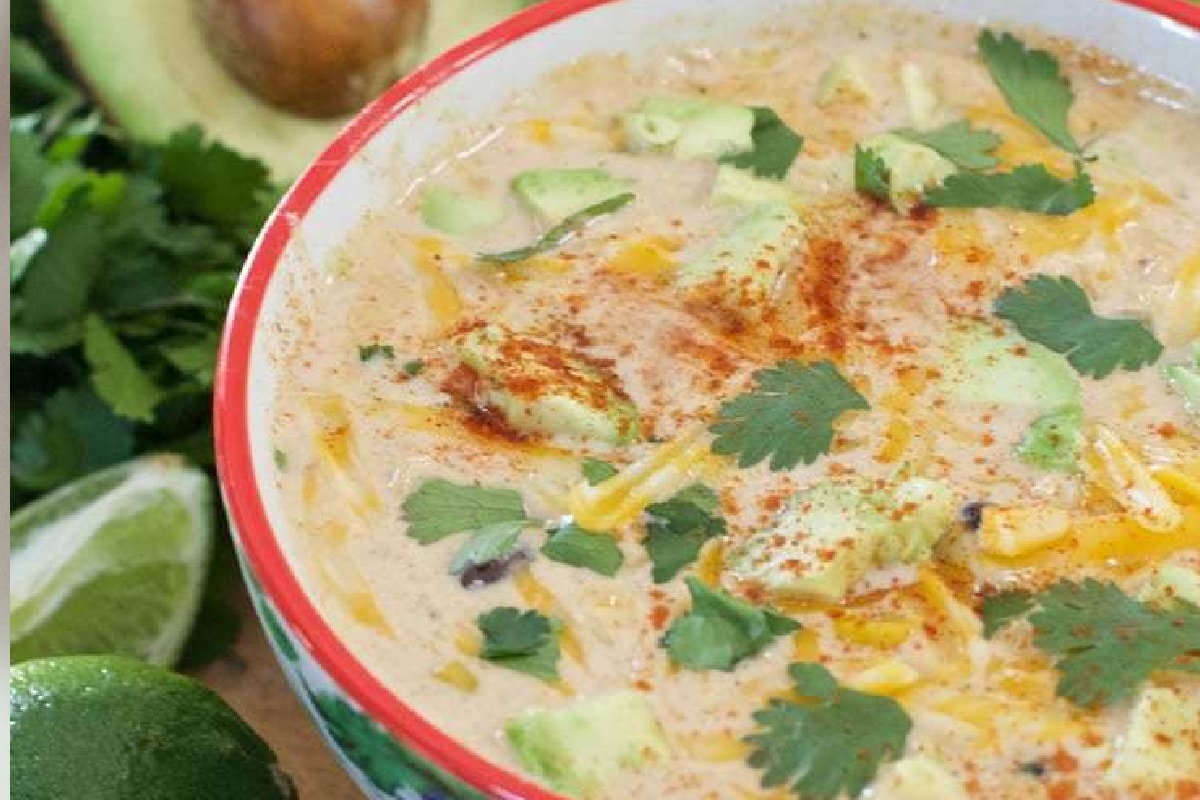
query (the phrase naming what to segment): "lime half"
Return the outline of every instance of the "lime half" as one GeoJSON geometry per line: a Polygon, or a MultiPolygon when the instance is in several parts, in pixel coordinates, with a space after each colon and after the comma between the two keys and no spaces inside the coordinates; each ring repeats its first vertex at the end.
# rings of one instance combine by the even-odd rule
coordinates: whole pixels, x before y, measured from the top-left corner
{"type": "Polygon", "coordinates": [[[212,541],[211,496],[207,475],[174,456],[149,456],[87,476],[25,506],[13,516],[11,524],[10,593],[11,662],[56,655],[110,653],[130,656],[160,665],[176,661],[196,613],[212,541]]]}
{"type": "Polygon", "coordinates": [[[110,656],[73,656],[28,661],[12,668],[10,691],[10,735],[11,797],[15,800],[67,799],[76,800],[295,800],[294,790],[267,744],[216,694],[189,678],[132,659],[110,656]]]}

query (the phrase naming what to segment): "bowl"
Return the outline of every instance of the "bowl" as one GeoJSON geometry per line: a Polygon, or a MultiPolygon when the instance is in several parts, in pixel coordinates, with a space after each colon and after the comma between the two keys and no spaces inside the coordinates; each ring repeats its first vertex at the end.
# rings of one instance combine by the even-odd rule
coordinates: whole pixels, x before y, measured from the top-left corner
{"type": "MultiPolygon", "coordinates": [[[[268,478],[273,459],[265,422],[276,369],[256,343],[280,308],[287,275],[328,255],[366,211],[393,199],[396,176],[415,168],[450,130],[499,108],[508,96],[579,56],[602,52],[644,53],[658,47],[730,41],[792,13],[799,20],[814,0],[549,0],[464,43],[406,77],[361,112],[292,187],[270,219],[248,259],[228,317],[218,365],[215,395],[215,436],[220,482],[246,581],[285,674],[335,753],[369,798],[500,798],[554,800],[555,794],[490,763],[449,738],[381,684],[348,649],[305,592],[292,567],[286,540],[277,534],[283,517],[278,490],[268,478]]],[[[1200,5],[1172,0],[894,0],[892,4],[966,21],[1032,26],[1094,45],[1200,93],[1200,5]]]]}

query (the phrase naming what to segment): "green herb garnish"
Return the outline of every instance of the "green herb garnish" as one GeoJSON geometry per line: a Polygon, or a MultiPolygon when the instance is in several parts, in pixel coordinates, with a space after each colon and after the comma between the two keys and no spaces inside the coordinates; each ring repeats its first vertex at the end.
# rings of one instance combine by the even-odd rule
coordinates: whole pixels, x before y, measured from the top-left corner
{"type": "Polygon", "coordinates": [[[791,469],[800,463],[812,463],[832,447],[835,420],[846,411],[869,408],[868,402],[837,370],[830,361],[806,363],[788,360],[754,373],[755,388],[723,404],[718,413],[718,420],[710,429],[716,436],[712,446],[712,452],[722,455],[737,455],[739,467],[750,467],[770,457],[770,468],[775,471],[791,469]]]}
{"type": "Polygon", "coordinates": [[[453,575],[460,575],[468,569],[492,561],[505,558],[513,553],[518,546],[520,533],[528,523],[523,519],[489,524],[477,529],[459,551],[452,562],[449,571],[453,575]]]}
{"type": "Polygon", "coordinates": [[[410,377],[415,377],[422,373],[426,367],[424,361],[420,360],[411,360],[402,365],[402,370],[410,377]]]}
{"type": "Polygon", "coordinates": [[[720,163],[751,171],[758,177],[780,180],[784,178],[803,147],[803,137],[786,125],[773,109],[765,107],[753,107],[754,125],[751,134],[754,148],[749,152],[727,155],[720,158],[720,163]]]}
{"type": "Polygon", "coordinates": [[[1008,289],[995,301],[994,310],[996,315],[1011,322],[1024,337],[1066,357],[1078,373],[1098,379],[1106,377],[1118,368],[1133,371],[1154,363],[1163,352],[1163,346],[1143,323],[1134,319],[1101,317],[1093,313],[1089,299],[1083,289],[1071,277],[1039,275],[1026,281],[1021,287],[1008,289]]]}
{"type": "Polygon", "coordinates": [[[681,569],[694,562],[707,540],[724,535],[726,528],[724,520],[714,514],[718,504],[716,493],[701,484],[694,484],[667,500],[647,507],[646,537],[643,542],[653,564],[652,577],[655,583],[663,583],[675,577],[681,569]]]}
{"type": "Polygon", "coordinates": [[[557,632],[558,622],[533,610],[524,612],[512,607],[500,607],[480,615],[477,619],[477,624],[483,636],[483,646],[480,654],[481,658],[499,666],[529,674],[546,681],[553,681],[558,679],[557,665],[560,653],[557,632]]]}
{"type": "Polygon", "coordinates": [[[590,570],[602,575],[610,577],[616,574],[624,560],[623,553],[612,536],[587,530],[572,522],[554,529],[541,549],[542,554],[554,561],[590,570]]]}
{"type": "Polygon", "coordinates": [[[619,470],[615,466],[608,462],[598,459],[589,457],[584,459],[581,465],[581,471],[585,479],[589,485],[595,486],[618,474],[619,470]]]}
{"type": "Polygon", "coordinates": [[[1179,598],[1169,609],[1128,597],[1117,585],[1086,578],[1081,584],[1063,580],[1022,601],[1013,596],[1003,614],[995,613],[993,631],[1020,615],[1022,610],[1036,609],[1027,618],[1034,630],[1034,646],[1053,657],[1060,676],[1056,693],[1080,706],[1092,708],[1116,704],[1132,695],[1154,672],[1171,670],[1200,674],[1200,607],[1179,598]]]}
{"type": "Polygon", "coordinates": [[[977,43],[984,61],[993,79],[1012,111],[1039,131],[1058,147],[1076,156],[1081,156],[1082,150],[1070,132],[1067,118],[1074,99],[1070,84],[1062,74],[1057,59],[1046,51],[1027,48],[1022,42],[1007,32],[998,36],[988,29],[978,35],[977,43]]]}
{"type": "Polygon", "coordinates": [[[509,488],[488,488],[467,484],[457,484],[441,478],[426,479],[406,499],[402,505],[403,519],[409,523],[408,535],[424,544],[437,541],[449,535],[506,522],[525,522],[527,518],[520,493],[509,488]]]}
{"type": "Polygon", "coordinates": [[[977,170],[990,169],[996,165],[997,161],[991,154],[1001,143],[1000,137],[992,131],[972,129],[968,121],[960,120],[934,130],[922,131],[907,128],[894,131],[895,134],[910,141],[932,149],[961,169],[977,170]]]}
{"type": "Polygon", "coordinates": [[[597,218],[615,212],[635,199],[635,194],[628,192],[624,192],[576,212],[548,230],[531,245],[521,248],[499,252],[478,254],[476,259],[489,263],[505,264],[519,262],[555,248],[570,240],[597,218]]]}
{"type": "Polygon", "coordinates": [[[745,738],[754,749],[748,759],[749,765],[764,772],[762,782],[765,788],[788,785],[795,794],[805,800],[832,800],[845,794],[852,798],[858,797],[874,779],[882,762],[900,759],[912,728],[912,720],[902,707],[891,698],[861,692],[841,686],[827,669],[819,664],[798,663],[788,666],[797,693],[805,700],[801,703],[775,698],[766,708],[753,713],[761,731],[745,738]]]}
{"type": "Polygon", "coordinates": [[[360,345],[358,348],[358,354],[361,362],[368,362],[374,359],[379,358],[390,360],[395,359],[395,351],[393,346],[389,344],[372,343],[368,345],[360,345]]]}
{"type": "Polygon", "coordinates": [[[166,394],[141,367],[133,355],[98,315],[89,314],[84,321],[83,352],[91,371],[91,380],[98,395],[120,416],[144,422],[153,421],[155,408],[166,394]]]}
{"type": "Polygon", "coordinates": [[[663,642],[671,662],[693,670],[731,670],[740,662],[758,653],[772,643],[776,637],[792,632],[800,627],[798,623],[769,609],[760,608],[740,600],[719,589],[711,589],[694,576],[686,579],[693,606],[688,613],[674,621],[665,634],[663,642]]]}
{"type": "Polygon", "coordinates": [[[984,625],[984,636],[989,639],[1011,622],[1024,616],[1035,605],[1033,597],[1029,592],[1013,590],[999,593],[985,598],[982,604],[981,613],[984,625]]]}
{"type": "Polygon", "coordinates": [[[1040,165],[1021,165],[1009,172],[984,173],[974,172],[961,172],[948,176],[942,184],[928,191],[923,198],[924,204],[935,207],[960,208],[988,208],[999,207],[1058,216],[1066,215],[1091,204],[1095,198],[1095,189],[1086,171],[1078,170],[1071,180],[1059,178],[1040,165]]]}
{"type": "Polygon", "coordinates": [[[883,159],[869,149],[856,145],[854,167],[855,187],[858,192],[882,201],[890,202],[890,180],[889,171],[883,159]]]}

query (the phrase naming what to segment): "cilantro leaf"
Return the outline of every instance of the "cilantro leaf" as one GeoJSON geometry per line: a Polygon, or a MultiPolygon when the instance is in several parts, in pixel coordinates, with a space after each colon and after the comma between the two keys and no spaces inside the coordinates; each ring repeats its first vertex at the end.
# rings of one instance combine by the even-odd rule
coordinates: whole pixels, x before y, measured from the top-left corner
{"type": "MultiPolygon", "coordinates": [[[[35,225],[46,191],[44,176],[49,166],[42,157],[38,137],[28,133],[12,132],[10,136],[10,237],[17,238],[35,225]]],[[[14,48],[12,55],[17,55],[14,48]]]]}
{"type": "Polygon", "coordinates": [[[1037,609],[1028,619],[1034,629],[1034,646],[1055,658],[1055,667],[1061,672],[1057,693],[1083,707],[1095,707],[1115,704],[1127,698],[1155,671],[1172,670],[1200,674],[1200,607],[1179,599],[1171,608],[1162,608],[1130,598],[1116,585],[1088,579],[1081,583],[1061,581],[1036,596],[1037,609]]]}
{"type": "Polygon", "coordinates": [[[415,377],[424,371],[426,364],[420,360],[411,360],[402,365],[402,370],[410,377],[415,377]]]}
{"type": "Polygon", "coordinates": [[[765,107],[753,107],[754,123],[751,133],[753,149],[748,152],[728,155],[719,158],[720,163],[751,171],[758,177],[780,180],[784,178],[803,147],[803,137],[787,126],[773,109],[765,107]]]}
{"type": "Polygon", "coordinates": [[[431,478],[423,481],[402,503],[403,519],[409,523],[408,535],[424,544],[435,542],[449,535],[504,522],[525,522],[527,518],[520,493],[512,489],[502,488],[487,488],[469,484],[457,484],[441,478],[431,478]]]}
{"type": "Polygon", "coordinates": [[[217,333],[213,332],[198,338],[181,337],[166,342],[159,348],[166,360],[182,373],[192,378],[202,388],[211,388],[215,372],[219,339],[217,333]]]}
{"type": "Polygon", "coordinates": [[[900,759],[913,723],[903,707],[891,698],[860,692],[840,686],[826,668],[818,664],[790,664],[789,672],[798,693],[809,701],[802,704],[777,698],[753,716],[761,731],[745,738],[753,748],[748,760],[749,766],[765,771],[761,783],[767,788],[789,784],[793,792],[806,800],[833,800],[844,793],[852,798],[857,797],[874,778],[882,761],[900,759]]]}
{"type": "Polygon", "coordinates": [[[856,145],[854,166],[855,182],[855,188],[859,192],[882,201],[890,201],[890,182],[889,171],[883,159],[869,149],[856,145]]]}
{"type": "Polygon", "coordinates": [[[634,200],[635,194],[626,192],[612,197],[576,212],[548,230],[531,245],[507,251],[477,254],[477,259],[488,263],[505,264],[519,262],[555,248],[575,237],[590,223],[599,217],[615,212],[634,200]]]}
{"type": "Polygon", "coordinates": [[[193,125],[175,132],[162,148],[158,176],[172,204],[186,212],[213,223],[229,225],[257,223],[263,215],[263,207],[271,199],[267,168],[260,161],[242,156],[217,142],[205,142],[201,128],[193,125]]]}
{"type": "Polygon", "coordinates": [[[1007,289],[995,302],[994,311],[996,315],[1013,323],[1022,336],[1064,356],[1079,373],[1098,379],[1106,377],[1119,367],[1133,371],[1155,362],[1163,352],[1163,346],[1143,323],[1132,319],[1100,317],[1094,314],[1084,290],[1071,277],[1038,275],[1025,282],[1021,287],[1007,289]]]}
{"type": "Polygon", "coordinates": [[[87,386],[62,389],[49,396],[41,406],[25,416],[15,427],[11,453],[11,473],[13,482],[19,487],[36,492],[51,490],[85,474],[124,461],[134,454],[133,424],[129,420],[119,417],[87,386]]]}
{"type": "Polygon", "coordinates": [[[453,575],[460,575],[469,568],[508,557],[517,549],[520,534],[527,524],[526,520],[515,520],[490,524],[479,528],[459,551],[452,562],[449,571],[453,575]]]}
{"type": "Polygon", "coordinates": [[[153,422],[155,408],[164,397],[164,392],[142,369],[135,358],[97,314],[91,314],[85,319],[83,345],[85,358],[91,369],[91,380],[99,396],[107,402],[118,415],[144,422],[153,422]]]}
{"type": "Polygon", "coordinates": [[[924,204],[935,207],[960,208],[988,208],[1001,207],[1050,215],[1063,216],[1090,205],[1095,199],[1095,190],[1089,175],[1080,169],[1071,180],[1059,178],[1040,165],[1021,165],[1010,172],[981,173],[977,172],[959,172],[948,176],[942,184],[928,191],[924,197],[924,204]]]}
{"type": "Polygon", "coordinates": [[[829,450],[832,444],[835,422],[842,413],[855,409],[869,409],[869,404],[829,361],[809,363],[787,360],[754,373],[756,388],[723,404],[718,413],[718,420],[710,429],[716,436],[711,450],[718,455],[737,455],[740,468],[752,466],[770,457],[770,468],[775,471],[791,469],[800,463],[811,463],[829,450]]]}
{"type": "Polygon", "coordinates": [[[68,200],[64,210],[50,231],[48,239],[28,264],[20,289],[21,306],[19,324],[33,328],[52,328],[69,321],[81,318],[87,308],[89,295],[95,280],[98,266],[104,254],[103,219],[91,209],[84,193],[77,193],[68,200]]]}
{"type": "Polygon", "coordinates": [[[1081,154],[1081,149],[1069,130],[1067,116],[1074,99],[1073,93],[1054,56],[1045,51],[1027,48],[1020,40],[1006,32],[998,36],[988,29],[980,33],[977,42],[981,54],[993,79],[1012,111],[1033,126],[1058,147],[1077,156],[1081,154]]]}
{"type": "Polygon", "coordinates": [[[556,621],[535,611],[522,611],[512,607],[499,607],[477,616],[477,624],[484,637],[481,658],[499,666],[529,674],[546,681],[552,681],[558,678],[557,664],[560,653],[556,621]]]}
{"type": "Polygon", "coordinates": [[[619,471],[615,466],[608,462],[602,460],[588,457],[584,459],[581,466],[581,471],[585,479],[590,486],[595,486],[616,475],[619,471]]]}
{"type": "Polygon", "coordinates": [[[930,148],[962,169],[979,170],[993,168],[998,162],[991,154],[1001,143],[1000,137],[991,130],[973,130],[967,120],[959,120],[934,130],[920,131],[913,129],[896,129],[895,134],[910,141],[930,148]]]}
{"type": "Polygon", "coordinates": [[[555,529],[541,549],[542,553],[552,560],[593,571],[599,574],[610,577],[616,574],[624,561],[624,555],[612,536],[604,533],[591,532],[571,522],[555,529]]]}
{"type": "Polygon", "coordinates": [[[706,542],[725,533],[726,527],[724,520],[712,514],[717,504],[716,494],[701,484],[695,484],[667,500],[647,507],[646,537],[643,542],[653,564],[652,577],[655,583],[664,583],[675,577],[681,569],[695,561],[706,542]]]}
{"type": "Polygon", "coordinates": [[[686,582],[692,601],[691,611],[673,622],[662,639],[671,662],[690,669],[731,671],[739,662],[758,653],[773,642],[776,637],[792,632],[800,627],[795,621],[767,609],[762,609],[740,600],[719,589],[711,589],[696,577],[687,577],[686,582]]]}
{"type": "Polygon", "coordinates": [[[376,358],[383,358],[392,361],[395,357],[395,351],[393,346],[388,344],[373,343],[368,345],[362,345],[358,346],[358,353],[360,362],[368,362],[376,358]]]}
{"type": "Polygon", "coordinates": [[[984,599],[981,610],[984,626],[984,638],[990,638],[1011,622],[1023,616],[1035,606],[1034,597],[1027,592],[1016,590],[998,593],[984,599]]]}

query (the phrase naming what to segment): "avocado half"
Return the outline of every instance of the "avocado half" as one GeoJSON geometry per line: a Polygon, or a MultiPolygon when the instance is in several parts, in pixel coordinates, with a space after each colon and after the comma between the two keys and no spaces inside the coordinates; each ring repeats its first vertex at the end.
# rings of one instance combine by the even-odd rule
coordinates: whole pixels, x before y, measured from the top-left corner
{"type": "MultiPolygon", "coordinates": [[[[163,141],[180,128],[199,123],[207,135],[233,149],[264,161],[276,181],[288,182],[295,178],[347,122],[347,118],[313,119],[289,113],[260,100],[240,84],[214,57],[192,12],[192,0],[42,0],[45,15],[85,83],[108,114],[135,139],[163,141]]],[[[431,0],[431,15],[421,62],[531,3],[527,0],[431,0]]]]}

